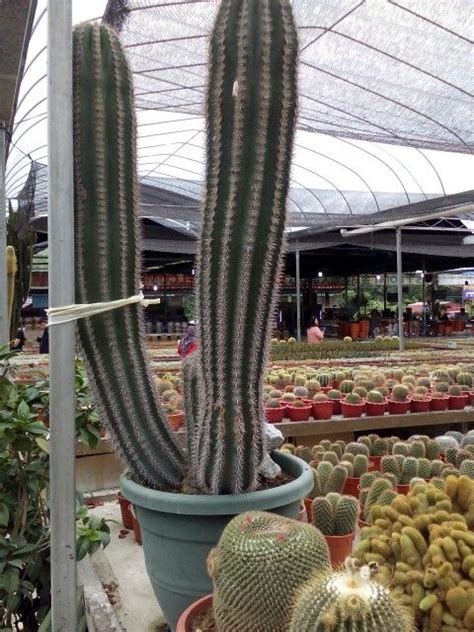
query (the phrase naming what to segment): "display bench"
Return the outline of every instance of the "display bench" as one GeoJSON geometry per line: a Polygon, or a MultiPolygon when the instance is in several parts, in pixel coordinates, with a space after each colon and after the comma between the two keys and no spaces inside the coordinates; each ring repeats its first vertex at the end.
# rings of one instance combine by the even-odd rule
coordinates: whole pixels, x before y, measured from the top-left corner
{"type": "Polygon", "coordinates": [[[324,438],[341,439],[348,441],[353,441],[358,433],[375,433],[387,431],[391,434],[398,435],[400,430],[409,430],[410,434],[428,434],[432,435],[441,434],[449,428],[465,432],[474,426],[474,410],[471,406],[458,411],[440,411],[424,413],[412,413],[400,415],[387,415],[373,417],[347,418],[340,416],[333,416],[331,420],[325,421],[284,422],[273,425],[287,438],[297,444],[314,445],[324,438]]]}

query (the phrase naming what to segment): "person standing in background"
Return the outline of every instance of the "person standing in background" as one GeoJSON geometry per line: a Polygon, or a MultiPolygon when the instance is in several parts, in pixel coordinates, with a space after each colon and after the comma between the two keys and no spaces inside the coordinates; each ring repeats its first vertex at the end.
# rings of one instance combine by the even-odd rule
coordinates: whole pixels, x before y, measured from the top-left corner
{"type": "Polygon", "coordinates": [[[42,319],[39,324],[43,334],[36,339],[39,343],[39,354],[45,354],[49,353],[49,333],[48,324],[46,320],[42,319]]]}
{"type": "Polygon", "coordinates": [[[309,344],[321,344],[324,338],[324,332],[319,328],[319,322],[317,318],[314,318],[314,322],[307,330],[307,340],[309,344]]]}

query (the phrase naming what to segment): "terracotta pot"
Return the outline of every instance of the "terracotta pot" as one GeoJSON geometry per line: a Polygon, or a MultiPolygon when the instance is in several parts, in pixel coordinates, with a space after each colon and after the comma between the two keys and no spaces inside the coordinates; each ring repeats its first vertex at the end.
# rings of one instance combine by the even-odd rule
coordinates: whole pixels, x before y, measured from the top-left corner
{"type": "Polygon", "coordinates": [[[366,401],[365,406],[365,411],[367,416],[384,416],[386,409],[386,401],[379,403],[366,401]]]}
{"type": "Polygon", "coordinates": [[[441,398],[437,398],[433,397],[431,398],[430,409],[432,411],[441,411],[446,410],[448,406],[449,398],[448,396],[444,396],[441,398]]]}
{"type": "Polygon", "coordinates": [[[349,326],[349,334],[350,336],[353,340],[358,338],[359,336],[360,328],[360,324],[358,323],[350,323],[349,326]]]}
{"type": "Polygon", "coordinates": [[[142,543],[142,539],[140,525],[136,517],[132,514],[133,528],[135,540],[140,546],[142,543]]]}
{"type": "Polygon", "coordinates": [[[312,413],[315,420],[328,420],[332,418],[333,412],[333,403],[330,399],[326,401],[322,401],[318,402],[313,401],[312,406],[312,413]]]}
{"type": "Polygon", "coordinates": [[[397,492],[400,494],[407,495],[410,490],[410,485],[403,484],[399,484],[398,486],[397,484],[397,492]]]}
{"type": "Polygon", "coordinates": [[[410,410],[410,400],[404,401],[396,401],[388,398],[387,402],[387,406],[389,414],[407,414],[410,410]]]}
{"type": "Polygon", "coordinates": [[[175,413],[173,413],[167,416],[167,419],[170,426],[173,431],[175,431],[179,430],[182,426],[183,425],[185,416],[183,411],[178,411],[175,413]]]}
{"type": "Polygon", "coordinates": [[[426,399],[422,401],[416,400],[411,400],[410,405],[410,409],[412,413],[421,413],[428,412],[430,409],[432,399],[428,397],[426,399]]]}
{"type": "Polygon", "coordinates": [[[331,401],[333,405],[333,415],[340,415],[342,411],[341,406],[341,400],[331,400],[331,401]]]}
{"type": "MultiPolygon", "coordinates": [[[[371,526],[370,524],[366,522],[360,517],[359,517],[357,522],[360,529],[371,526]]],[[[361,511],[361,515],[363,515],[362,509],[361,511]]]]}
{"type": "Polygon", "coordinates": [[[306,497],[303,502],[306,510],[307,516],[307,522],[311,524],[312,524],[312,499],[306,497]]]}
{"type": "Polygon", "coordinates": [[[341,400],[341,406],[342,416],[345,418],[357,418],[361,417],[365,410],[365,401],[360,404],[352,404],[345,402],[347,401],[341,400]]]}
{"type": "Polygon", "coordinates": [[[283,419],[286,409],[283,405],[278,408],[265,408],[265,414],[266,418],[269,423],[281,423],[283,419]]]}
{"type": "Polygon", "coordinates": [[[359,489],[360,481],[360,477],[348,477],[345,482],[343,490],[343,494],[348,495],[355,496],[353,497],[359,498],[360,488],[359,489]]]}
{"type": "Polygon", "coordinates": [[[330,558],[333,568],[340,566],[352,551],[355,536],[355,532],[349,534],[340,536],[324,536],[329,549],[330,558]]]}
{"type": "Polygon", "coordinates": [[[117,494],[117,500],[119,504],[121,513],[122,523],[124,528],[132,530],[133,528],[133,517],[131,509],[131,504],[119,491],[117,494]]]}
{"type": "Polygon", "coordinates": [[[290,421],[295,422],[308,421],[312,411],[312,406],[310,405],[305,406],[301,407],[296,407],[289,405],[291,406],[287,406],[287,413],[290,421]]]}
{"type": "Polygon", "coordinates": [[[381,462],[382,456],[372,456],[371,454],[370,458],[370,462],[372,462],[372,468],[371,468],[369,463],[369,471],[380,471],[381,467],[381,462]]]}
{"type": "Polygon", "coordinates": [[[468,403],[469,399],[469,395],[465,395],[455,396],[449,395],[448,406],[448,410],[463,410],[468,403]]]}
{"type": "Polygon", "coordinates": [[[207,595],[192,603],[181,615],[177,623],[176,632],[193,632],[193,624],[195,619],[209,609],[212,604],[212,595],[207,595]]]}

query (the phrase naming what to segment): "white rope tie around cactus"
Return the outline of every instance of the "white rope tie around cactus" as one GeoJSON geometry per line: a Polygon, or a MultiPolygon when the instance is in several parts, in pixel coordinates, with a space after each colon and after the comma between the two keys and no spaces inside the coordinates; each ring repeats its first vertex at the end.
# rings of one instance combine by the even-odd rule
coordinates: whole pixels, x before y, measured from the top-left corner
{"type": "Polygon", "coordinates": [[[75,304],[64,306],[50,308],[46,310],[48,318],[48,324],[49,326],[67,323],[92,316],[119,308],[138,303],[144,307],[160,303],[160,299],[146,299],[141,291],[140,293],[124,299],[120,299],[112,301],[84,304],[75,304]]]}

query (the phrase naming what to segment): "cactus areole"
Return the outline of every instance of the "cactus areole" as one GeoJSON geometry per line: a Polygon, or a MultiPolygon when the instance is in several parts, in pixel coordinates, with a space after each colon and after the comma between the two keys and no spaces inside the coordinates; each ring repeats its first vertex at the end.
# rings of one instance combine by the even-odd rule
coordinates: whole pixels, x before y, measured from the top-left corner
{"type": "MultiPolygon", "coordinates": [[[[198,261],[197,298],[200,344],[185,368],[185,391],[188,437],[187,455],[178,447],[161,408],[143,344],[141,306],[133,305],[78,321],[79,338],[102,417],[135,480],[155,489],[179,489],[184,481],[206,494],[238,494],[259,489],[258,471],[263,457],[263,376],[282,265],[287,197],[295,121],[297,88],[296,83],[297,39],[289,0],[222,0],[211,37],[207,105],[207,170],[198,261]]],[[[107,26],[83,23],[74,30],[74,147],[76,262],[76,299],[78,303],[104,302],[136,295],[139,290],[140,258],[139,209],[136,167],[136,131],[131,74],[117,35],[107,26]]]]}

